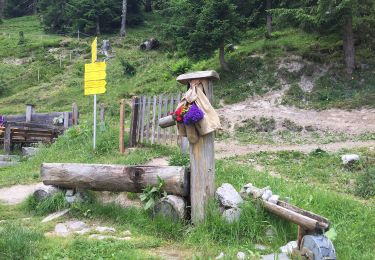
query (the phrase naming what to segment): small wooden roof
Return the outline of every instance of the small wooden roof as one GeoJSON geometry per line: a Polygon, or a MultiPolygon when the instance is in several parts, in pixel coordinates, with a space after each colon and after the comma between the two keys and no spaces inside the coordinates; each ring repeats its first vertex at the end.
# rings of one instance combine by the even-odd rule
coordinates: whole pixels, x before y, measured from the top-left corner
{"type": "Polygon", "coordinates": [[[219,80],[220,78],[217,72],[213,70],[209,70],[211,71],[199,71],[183,74],[179,76],[178,76],[176,80],[181,83],[184,84],[188,83],[190,80],[195,79],[204,79],[202,78],[214,80],[219,80]]]}

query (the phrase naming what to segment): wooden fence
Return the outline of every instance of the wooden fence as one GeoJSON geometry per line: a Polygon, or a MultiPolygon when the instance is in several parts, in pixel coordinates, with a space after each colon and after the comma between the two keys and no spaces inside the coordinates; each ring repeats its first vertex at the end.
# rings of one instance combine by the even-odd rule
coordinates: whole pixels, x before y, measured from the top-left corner
{"type": "Polygon", "coordinates": [[[160,128],[158,124],[160,118],[164,117],[175,110],[182,97],[181,93],[176,94],[164,94],[157,96],[147,96],[133,97],[132,102],[132,110],[129,143],[129,147],[134,147],[137,143],[154,144],[177,145],[178,137],[177,132],[175,127],[164,129],[160,128]]]}

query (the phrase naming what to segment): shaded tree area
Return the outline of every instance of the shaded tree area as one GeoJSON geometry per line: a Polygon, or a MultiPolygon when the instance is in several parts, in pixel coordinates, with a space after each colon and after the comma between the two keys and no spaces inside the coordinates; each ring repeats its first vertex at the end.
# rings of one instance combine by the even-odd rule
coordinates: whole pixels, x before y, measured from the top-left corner
{"type": "Polygon", "coordinates": [[[0,0],[0,17],[2,16],[1,15],[6,18],[10,18],[23,16],[28,15],[35,14],[37,10],[37,0],[21,0],[23,1],[15,0],[0,0]]]}

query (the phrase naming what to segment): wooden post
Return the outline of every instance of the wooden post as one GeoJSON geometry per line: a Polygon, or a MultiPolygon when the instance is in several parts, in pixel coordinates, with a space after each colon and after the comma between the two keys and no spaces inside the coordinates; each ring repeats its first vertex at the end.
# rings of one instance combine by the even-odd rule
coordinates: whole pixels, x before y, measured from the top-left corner
{"type": "Polygon", "coordinates": [[[26,107],[26,121],[27,123],[31,122],[32,118],[32,114],[34,113],[34,105],[30,104],[27,104],[26,107]]]}
{"type": "Polygon", "coordinates": [[[121,99],[120,104],[120,126],[119,143],[119,149],[122,154],[125,152],[124,139],[124,123],[125,105],[125,99],[121,99]]]}
{"type": "Polygon", "coordinates": [[[129,139],[129,147],[132,147],[136,146],[137,140],[137,131],[138,127],[139,107],[139,101],[140,101],[139,97],[133,97],[132,100],[132,107],[130,128],[129,139]]]}
{"type": "Polygon", "coordinates": [[[100,126],[103,127],[105,126],[105,107],[104,103],[100,103],[99,107],[100,113],[100,126]]]}
{"type": "MultiPolygon", "coordinates": [[[[214,146],[214,133],[210,133],[200,137],[197,143],[194,144],[190,143],[190,162],[191,166],[190,187],[191,214],[192,222],[194,223],[198,223],[204,220],[205,216],[205,211],[208,200],[214,197],[215,191],[215,169],[214,146]]],[[[212,102],[213,96],[213,87],[212,80],[219,79],[219,75],[214,71],[201,71],[180,75],[176,80],[183,84],[186,84],[193,80],[198,79],[207,84],[203,84],[205,87],[204,92],[207,96],[210,102],[212,102]]]]}
{"type": "Polygon", "coordinates": [[[68,129],[69,127],[69,112],[65,112],[63,113],[63,117],[64,123],[63,121],[64,129],[68,129]]]}
{"type": "Polygon", "coordinates": [[[78,107],[76,103],[73,103],[72,106],[72,124],[74,125],[78,125],[78,119],[79,115],[78,111],[78,107]]]}
{"type": "Polygon", "coordinates": [[[11,137],[12,139],[11,132],[11,128],[10,124],[5,123],[5,127],[4,140],[4,150],[6,154],[10,154],[11,150],[11,137]]]}

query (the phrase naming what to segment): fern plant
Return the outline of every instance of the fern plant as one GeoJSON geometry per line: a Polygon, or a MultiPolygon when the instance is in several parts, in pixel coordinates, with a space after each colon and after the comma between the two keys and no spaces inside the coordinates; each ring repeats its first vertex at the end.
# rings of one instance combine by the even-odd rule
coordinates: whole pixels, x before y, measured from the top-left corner
{"type": "Polygon", "coordinates": [[[142,194],[139,196],[141,200],[144,204],[144,210],[148,210],[154,206],[156,202],[167,195],[166,191],[163,190],[163,186],[165,185],[165,181],[158,176],[157,175],[158,181],[158,185],[156,186],[149,186],[144,189],[142,194]]]}

